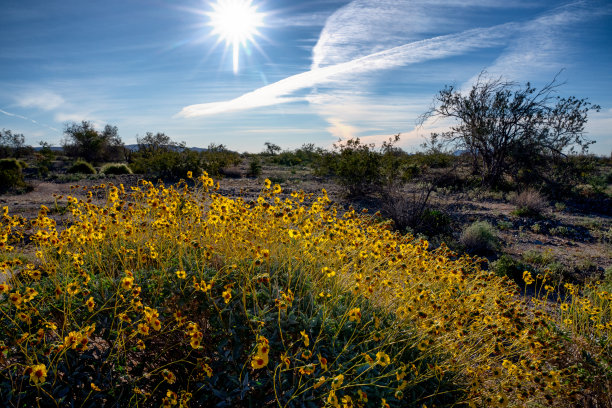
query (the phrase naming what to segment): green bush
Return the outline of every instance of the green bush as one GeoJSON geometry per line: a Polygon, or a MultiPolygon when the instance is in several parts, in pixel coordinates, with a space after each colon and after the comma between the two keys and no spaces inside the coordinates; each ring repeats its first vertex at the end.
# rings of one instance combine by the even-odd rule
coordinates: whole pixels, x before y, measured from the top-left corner
{"type": "Polygon", "coordinates": [[[419,173],[420,169],[414,166],[408,159],[409,155],[393,145],[399,140],[399,135],[383,143],[379,150],[375,150],[375,144],[363,144],[359,138],[351,139],[334,145],[334,151],[323,153],[317,163],[315,174],[321,176],[333,176],[340,186],[344,188],[349,197],[356,197],[375,192],[380,192],[391,186],[395,187],[410,180],[419,173]]]}
{"type": "Polygon", "coordinates": [[[123,163],[108,163],[101,168],[100,173],[107,175],[115,175],[134,174],[130,168],[127,164],[123,163]]]}
{"type": "Polygon", "coordinates": [[[522,283],[522,279],[523,273],[526,269],[526,265],[525,265],[520,262],[515,260],[511,256],[504,254],[498,259],[492,263],[492,270],[499,276],[506,276],[511,279],[518,283],[522,283]]]}
{"type": "Polygon", "coordinates": [[[499,239],[495,229],[488,221],[478,221],[473,223],[463,230],[460,237],[460,242],[468,251],[477,253],[481,252],[496,251],[499,247],[499,239]]]}
{"type": "Polygon", "coordinates": [[[6,191],[17,188],[24,187],[25,185],[23,178],[23,173],[22,171],[25,166],[25,162],[12,158],[7,158],[5,159],[0,159],[0,191],[6,191]]]}
{"type": "Polygon", "coordinates": [[[169,150],[161,150],[149,155],[135,155],[130,166],[135,173],[145,175],[151,179],[176,180],[186,177],[189,170],[195,174],[199,174],[204,170],[201,163],[200,156],[197,152],[186,149],[181,151],[169,150]]]}
{"type": "Polygon", "coordinates": [[[77,161],[71,166],[67,169],[67,173],[74,174],[95,174],[97,173],[95,169],[92,164],[91,164],[86,161],[78,160],[80,161],[77,161]]]}
{"type": "Polygon", "coordinates": [[[256,178],[260,176],[262,172],[262,166],[260,161],[258,157],[257,156],[253,156],[250,161],[249,165],[249,169],[247,173],[247,177],[256,178]]]}

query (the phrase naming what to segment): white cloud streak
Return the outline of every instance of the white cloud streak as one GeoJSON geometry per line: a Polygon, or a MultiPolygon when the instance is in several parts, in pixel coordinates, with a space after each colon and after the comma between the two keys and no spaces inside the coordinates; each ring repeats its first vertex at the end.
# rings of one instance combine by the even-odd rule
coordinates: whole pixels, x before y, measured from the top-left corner
{"type": "Polygon", "coordinates": [[[486,48],[498,45],[518,28],[515,24],[505,24],[487,28],[481,28],[469,30],[456,34],[446,35],[418,41],[377,52],[345,62],[311,70],[295,75],[245,94],[232,100],[192,105],[185,107],[179,112],[178,116],[188,118],[256,108],[291,102],[304,101],[304,97],[294,97],[288,96],[300,90],[332,82],[344,75],[352,75],[388,69],[461,54],[477,49],[486,48]]]}
{"type": "Polygon", "coordinates": [[[59,132],[59,130],[55,128],[41,123],[33,119],[31,119],[22,115],[11,113],[4,110],[0,109],[0,113],[12,117],[14,117],[28,121],[29,121],[39,126],[41,126],[50,129],[54,131],[59,132]]]}

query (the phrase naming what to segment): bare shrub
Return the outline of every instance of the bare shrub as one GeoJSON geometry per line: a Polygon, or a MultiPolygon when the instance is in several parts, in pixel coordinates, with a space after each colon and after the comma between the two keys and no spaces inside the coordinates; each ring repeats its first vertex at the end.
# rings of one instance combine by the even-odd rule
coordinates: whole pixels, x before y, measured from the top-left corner
{"type": "Polygon", "coordinates": [[[540,215],[544,211],[548,204],[547,200],[545,198],[539,191],[530,188],[510,197],[510,201],[517,207],[516,214],[521,215],[531,216],[540,215]]]}

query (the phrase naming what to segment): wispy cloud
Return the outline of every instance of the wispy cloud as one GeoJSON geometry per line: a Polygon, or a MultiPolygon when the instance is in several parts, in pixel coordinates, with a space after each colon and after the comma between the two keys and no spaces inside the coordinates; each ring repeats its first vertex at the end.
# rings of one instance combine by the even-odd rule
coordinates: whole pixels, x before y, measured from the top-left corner
{"type": "Polygon", "coordinates": [[[0,113],[11,117],[15,117],[21,119],[31,122],[39,126],[41,126],[57,132],[59,132],[59,130],[55,128],[41,123],[33,119],[31,119],[22,115],[11,113],[4,110],[0,109],[0,113]]]}
{"type": "Polygon", "coordinates": [[[370,54],[350,61],[311,70],[291,76],[275,83],[263,87],[231,100],[186,106],[177,116],[188,118],[242,110],[304,100],[303,97],[288,96],[300,90],[331,82],[344,75],[351,75],[393,68],[465,53],[471,50],[490,47],[498,45],[517,28],[515,24],[505,24],[492,27],[468,30],[457,34],[446,35],[406,44],[370,54]]]}
{"type": "Polygon", "coordinates": [[[31,90],[22,95],[17,98],[17,103],[20,107],[41,109],[47,111],[55,109],[63,105],[66,101],[58,94],[51,91],[35,91],[31,90]]]}
{"type": "MultiPolygon", "coordinates": [[[[567,56],[571,54],[571,46],[567,43],[571,30],[567,29],[575,24],[583,22],[606,10],[591,7],[588,2],[580,1],[556,8],[533,20],[525,23],[518,36],[511,41],[494,63],[486,68],[488,75],[492,77],[502,76],[508,80],[533,81],[538,76],[546,76],[546,80],[552,79],[551,75],[568,66],[568,60],[567,56]]],[[[478,75],[476,74],[464,84],[463,89],[468,89],[477,79],[478,75]]]]}

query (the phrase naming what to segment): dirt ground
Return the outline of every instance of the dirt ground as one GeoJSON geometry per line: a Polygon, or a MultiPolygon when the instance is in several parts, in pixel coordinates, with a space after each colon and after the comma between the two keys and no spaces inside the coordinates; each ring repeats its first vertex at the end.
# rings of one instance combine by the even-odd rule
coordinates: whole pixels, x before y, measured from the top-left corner
{"type": "MultiPolygon", "coordinates": [[[[503,198],[481,195],[455,194],[437,191],[433,193],[430,200],[432,205],[450,215],[452,219],[453,236],[449,239],[458,239],[461,230],[474,221],[486,220],[496,227],[502,243],[499,253],[506,253],[519,260],[531,259],[538,255],[551,263],[560,266],[575,279],[600,278],[604,270],[612,267],[612,217],[602,215],[577,213],[550,205],[540,219],[522,218],[512,214],[516,207],[503,198]]],[[[224,178],[220,180],[220,193],[227,196],[255,199],[261,189],[265,178],[281,185],[285,194],[298,190],[318,194],[324,187],[332,200],[344,206],[353,205],[357,208],[373,206],[372,211],[378,210],[375,200],[348,201],[338,186],[330,181],[314,177],[307,168],[289,168],[277,166],[264,166],[262,174],[258,179],[244,178],[224,178]]],[[[27,218],[35,217],[42,204],[52,209],[50,214],[60,225],[69,218],[61,209],[65,206],[65,196],[84,197],[83,187],[90,187],[106,183],[123,184],[127,187],[137,184],[139,177],[134,175],[111,177],[107,179],[84,179],[69,182],[26,180],[32,190],[23,194],[5,194],[0,196],[0,207],[8,206],[11,214],[19,214],[27,218]]],[[[236,168],[236,173],[246,174],[246,168],[236,168]]]]}

